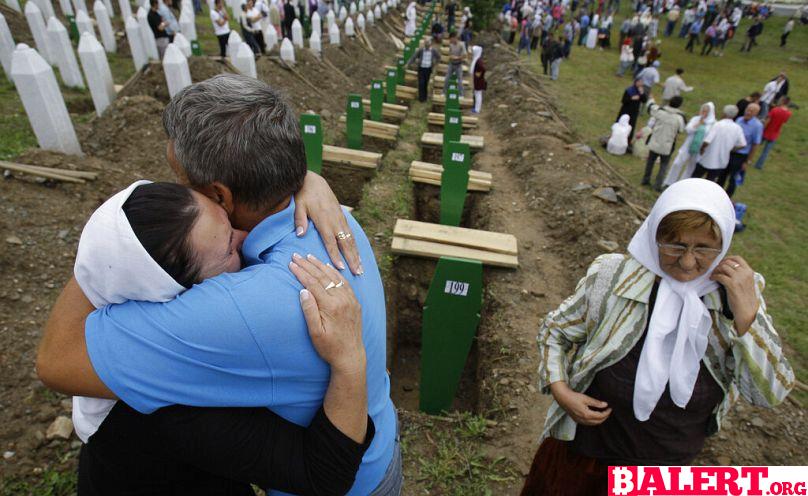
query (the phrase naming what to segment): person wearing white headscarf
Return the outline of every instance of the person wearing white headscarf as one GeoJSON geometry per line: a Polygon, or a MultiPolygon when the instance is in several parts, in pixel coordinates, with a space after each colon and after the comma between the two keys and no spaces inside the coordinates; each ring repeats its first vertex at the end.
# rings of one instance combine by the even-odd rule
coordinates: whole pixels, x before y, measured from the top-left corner
{"type": "Polygon", "coordinates": [[[715,106],[711,101],[703,104],[698,115],[691,118],[685,128],[687,137],[679,149],[672,165],[666,175],[663,184],[669,186],[678,181],[688,178],[690,178],[700,157],[700,150],[702,142],[716,121],[715,116],[715,106]]]}
{"type": "Polygon", "coordinates": [[[597,257],[577,286],[575,292],[545,318],[538,335],[540,389],[555,397],[545,420],[545,430],[521,495],[562,494],[606,494],[609,465],[689,465],[700,452],[707,436],[715,434],[738,395],[754,405],[773,407],[782,402],[794,385],[794,374],[783,353],[781,343],[763,299],[764,279],[740,256],[728,256],[735,224],[734,206],[722,188],[709,180],[687,179],[671,185],[661,195],[628,246],[628,254],[608,254],[597,257]]]}
{"type": "Polygon", "coordinates": [[[405,12],[406,17],[405,30],[405,36],[410,37],[414,36],[416,29],[416,23],[417,15],[416,4],[413,0],[408,6],[405,12]]]}
{"type": "Polygon", "coordinates": [[[630,118],[628,114],[623,114],[616,123],[612,125],[610,138],[607,143],[607,152],[616,155],[625,155],[628,145],[628,138],[631,132],[631,126],[629,123],[630,118]]]}
{"type": "Polygon", "coordinates": [[[471,113],[480,114],[483,98],[483,93],[487,88],[487,82],[485,78],[486,69],[483,60],[481,59],[483,50],[481,46],[477,45],[472,46],[472,61],[470,66],[470,70],[473,80],[473,85],[474,105],[471,113]]]}

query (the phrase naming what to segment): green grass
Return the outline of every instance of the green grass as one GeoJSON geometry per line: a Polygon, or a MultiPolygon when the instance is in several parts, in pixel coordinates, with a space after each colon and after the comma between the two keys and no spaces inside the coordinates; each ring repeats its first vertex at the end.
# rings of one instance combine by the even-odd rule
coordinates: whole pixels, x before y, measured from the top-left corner
{"type": "Polygon", "coordinates": [[[25,495],[48,496],[70,496],[76,494],[77,486],[77,474],[75,470],[70,470],[63,472],[52,469],[48,469],[41,474],[34,482],[33,479],[11,478],[0,481],[0,496],[20,496],[25,495]]]}
{"type": "MultiPolygon", "coordinates": [[[[761,88],[780,71],[786,71],[790,80],[790,97],[800,107],[786,125],[763,170],[749,169],[746,182],[736,193],[734,199],[747,204],[746,231],[735,236],[732,251],[746,258],[753,267],[767,279],[766,300],[777,329],[794,351],[789,357],[803,383],[808,381],[808,314],[803,305],[808,292],[808,271],[804,270],[808,241],[808,208],[805,199],[808,170],[805,163],[808,156],[808,73],[805,60],[808,56],[808,29],[801,27],[792,32],[786,49],[779,49],[779,37],[786,18],[774,17],[766,21],[764,32],[751,53],[739,53],[748,20],[744,21],[735,39],[729,42],[723,57],[703,56],[684,52],[684,40],[674,37],[662,39],[661,77],[663,82],[678,66],[685,69],[684,80],[696,90],[685,95],[684,111],[690,116],[695,114],[703,102],[713,101],[719,109],[761,88]],[[800,57],[802,61],[793,61],[791,57],[800,57]]],[[[546,87],[573,128],[587,144],[600,150],[597,138],[608,135],[619,108],[622,92],[630,83],[630,75],[620,79],[614,75],[618,65],[617,48],[604,52],[574,46],[570,60],[562,62],[559,81],[546,80],[546,87]]],[[[612,156],[604,152],[600,153],[628,179],[638,185],[644,169],[644,162],[633,156],[612,156]]],[[[650,204],[656,196],[648,190],[644,190],[650,204]]],[[[538,55],[530,57],[540,73],[538,55]]],[[[617,27],[623,21],[620,17],[614,20],[617,27]]],[[[661,89],[654,92],[661,99],[661,89]]],[[[640,126],[647,120],[642,116],[640,126]]]]}

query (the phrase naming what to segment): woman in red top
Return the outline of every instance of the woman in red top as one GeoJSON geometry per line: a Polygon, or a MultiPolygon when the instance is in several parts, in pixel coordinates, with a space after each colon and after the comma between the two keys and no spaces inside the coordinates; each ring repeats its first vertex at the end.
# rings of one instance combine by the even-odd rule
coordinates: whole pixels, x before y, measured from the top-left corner
{"type": "Polygon", "coordinates": [[[763,149],[759,157],[754,166],[757,169],[762,169],[769,153],[780,134],[782,126],[788,121],[792,114],[788,107],[791,99],[787,96],[782,96],[778,102],[778,106],[770,110],[765,120],[763,136],[763,149]]]}

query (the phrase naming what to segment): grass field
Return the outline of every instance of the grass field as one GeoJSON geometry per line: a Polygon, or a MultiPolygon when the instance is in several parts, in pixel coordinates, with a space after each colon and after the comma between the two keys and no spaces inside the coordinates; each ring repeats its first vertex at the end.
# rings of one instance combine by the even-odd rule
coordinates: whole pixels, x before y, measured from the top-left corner
{"type": "MultiPolygon", "coordinates": [[[[805,382],[808,378],[808,312],[803,305],[808,294],[808,271],[806,267],[808,236],[808,168],[808,27],[797,25],[785,49],[779,48],[779,39],[786,18],[774,17],[766,21],[764,32],[750,54],[739,52],[748,19],[744,21],[737,37],[728,43],[723,57],[704,56],[684,52],[685,41],[677,37],[663,38],[660,47],[662,54],[660,70],[663,82],[678,66],[685,69],[684,80],[696,90],[685,95],[684,111],[692,117],[704,102],[713,101],[718,109],[756,90],[761,92],[764,85],[781,71],[786,71],[790,81],[789,95],[801,109],[794,110],[762,172],[750,167],[745,184],[736,192],[734,200],[748,204],[747,230],[735,236],[732,251],[746,258],[767,280],[766,300],[778,330],[794,351],[790,357],[800,379],[805,382]]],[[[576,132],[631,181],[639,185],[644,169],[644,162],[635,156],[612,156],[599,149],[598,138],[607,135],[619,109],[622,92],[631,82],[629,75],[621,79],[615,76],[618,64],[618,50],[602,51],[575,46],[570,59],[562,63],[558,82],[547,81],[546,87],[576,132]]],[[[538,53],[530,56],[537,71],[541,72],[538,53]]],[[[655,195],[649,189],[643,189],[652,201],[655,195]]],[[[617,27],[623,19],[620,15],[614,22],[617,27]]],[[[661,89],[654,92],[661,100],[661,89]]],[[[642,116],[640,126],[647,120],[642,116]]]]}

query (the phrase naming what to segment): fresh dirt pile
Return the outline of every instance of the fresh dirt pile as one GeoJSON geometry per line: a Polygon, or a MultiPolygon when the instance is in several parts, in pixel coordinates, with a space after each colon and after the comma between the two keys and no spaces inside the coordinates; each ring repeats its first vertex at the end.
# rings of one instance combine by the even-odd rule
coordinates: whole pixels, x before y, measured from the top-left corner
{"type": "MultiPolygon", "coordinates": [[[[132,80],[124,87],[118,95],[120,97],[140,95],[149,96],[165,104],[169,103],[170,97],[167,86],[165,74],[161,62],[150,62],[144,69],[134,76],[132,80]]],[[[217,58],[209,57],[192,57],[188,59],[191,77],[193,82],[200,82],[222,73],[233,73],[232,67],[217,58]]]]}

